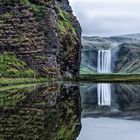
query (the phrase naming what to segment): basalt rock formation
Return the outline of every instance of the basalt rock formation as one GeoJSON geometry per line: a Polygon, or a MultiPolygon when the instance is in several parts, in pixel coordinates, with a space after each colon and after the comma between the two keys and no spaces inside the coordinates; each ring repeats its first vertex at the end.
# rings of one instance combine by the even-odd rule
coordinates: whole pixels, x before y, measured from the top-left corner
{"type": "Polygon", "coordinates": [[[81,39],[80,41],[81,34],[81,30],[80,25],[75,16],[73,16],[72,10],[69,4],[68,0],[4,0],[0,0],[0,77],[32,77],[41,76],[48,77],[46,76],[56,77],[65,76],[69,76],[73,77],[78,76],[79,72],[80,61],[81,39]]]}

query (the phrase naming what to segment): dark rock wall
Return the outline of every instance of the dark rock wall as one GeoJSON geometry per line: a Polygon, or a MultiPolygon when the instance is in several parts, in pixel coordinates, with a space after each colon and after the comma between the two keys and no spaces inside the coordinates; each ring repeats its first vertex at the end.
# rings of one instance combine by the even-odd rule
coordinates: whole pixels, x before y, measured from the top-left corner
{"type": "Polygon", "coordinates": [[[140,71],[140,51],[139,44],[130,44],[124,43],[126,44],[122,44],[117,48],[119,48],[118,52],[116,54],[118,58],[115,62],[115,70],[114,70],[115,72],[128,73],[139,73],[140,71]]]}
{"type": "Polygon", "coordinates": [[[88,68],[95,69],[97,70],[97,63],[98,55],[98,51],[93,48],[92,49],[88,48],[83,48],[82,53],[83,58],[81,64],[85,66],[88,66],[88,68]]]}
{"type": "Polygon", "coordinates": [[[68,0],[64,0],[58,3],[59,6],[58,11],[58,33],[60,42],[60,46],[59,57],[61,70],[64,76],[68,76],[70,77],[77,76],[79,75],[79,71],[81,58],[81,28],[79,23],[76,18],[77,17],[74,17],[70,6],[68,0]]]}
{"type": "Polygon", "coordinates": [[[75,17],[73,16],[71,8],[67,0],[63,1],[51,0],[46,1],[40,0],[29,0],[25,1],[19,0],[15,1],[15,0],[11,1],[8,0],[4,1],[0,1],[0,53],[8,52],[16,54],[17,58],[24,61],[30,68],[36,71],[37,75],[46,76],[54,76],[60,77],[60,75],[68,76],[77,76],[79,72],[81,43],[80,40],[81,33],[81,29],[79,24],[75,17]],[[64,12],[66,21],[61,17],[64,12]],[[66,23],[63,27],[59,26],[59,22],[63,24],[66,23]]]}

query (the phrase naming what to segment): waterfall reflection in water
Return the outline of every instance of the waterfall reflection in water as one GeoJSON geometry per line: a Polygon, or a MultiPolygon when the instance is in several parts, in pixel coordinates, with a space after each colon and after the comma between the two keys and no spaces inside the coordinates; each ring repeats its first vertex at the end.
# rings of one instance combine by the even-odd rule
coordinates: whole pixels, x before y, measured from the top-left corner
{"type": "Polygon", "coordinates": [[[97,91],[98,97],[97,95],[98,99],[98,105],[100,106],[104,106],[105,105],[110,106],[111,104],[111,85],[107,83],[101,83],[103,84],[98,84],[97,87],[97,91]]]}
{"type": "Polygon", "coordinates": [[[140,84],[127,83],[123,84],[119,83],[100,83],[98,84],[94,83],[92,84],[82,84],[80,88],[82,103],[81,102],[82,110],[82,118],[81,116],[82,128],[80,134],[77,140],[130,140],[139,140],[140,138],[140,132],[139,134],[140,124],[140,84]]]}

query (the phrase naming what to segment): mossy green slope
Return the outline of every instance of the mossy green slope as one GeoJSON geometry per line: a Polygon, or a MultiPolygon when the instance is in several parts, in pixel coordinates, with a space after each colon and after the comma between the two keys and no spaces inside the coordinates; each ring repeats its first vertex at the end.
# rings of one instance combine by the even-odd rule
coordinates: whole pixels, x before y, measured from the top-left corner
{"type": "Polygon", "coordinates": [[[25,62],[20,60],[17,58],[15,57],[17,56],[11,53],[2,53],[4,54],[0,54],[0,77],[8,77],[6,78],[10,77],[12,78],[19,77],[17,78],[28,77],[37,77],[37,73],[31,69],[27,67],[27,66],[25,62]]]}

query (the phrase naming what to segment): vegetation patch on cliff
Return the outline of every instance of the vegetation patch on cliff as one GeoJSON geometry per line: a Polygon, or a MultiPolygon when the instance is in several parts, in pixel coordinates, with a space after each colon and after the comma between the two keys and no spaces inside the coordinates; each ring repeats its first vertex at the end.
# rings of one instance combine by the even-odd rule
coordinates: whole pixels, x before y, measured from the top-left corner
{"type": "Polygon", "coordinates": [[[58,23],[57,21],[58,30],[60,34],[64,34],[70,31],[70,33],[71,31],[73,35],[76,35],[76,32],[70,20],[69,21],[69,17],[68,13],[59,8],[58,9],[59,12],[58,17],[58,23]]]}
{"type": "Polygon", "coordinates": [[[6,5],[14,6],[18,4],[19,4],[29,7],[33,10],[34,14],[38,16],[43,16],[44,14],[43,13],[45,12],[43,12],[46,7],[48,7],[48,2],[40,3],[39,2],[37,3],[33,2],[35,1],[29,0],[6,0],[3,2],[5,6],[6,5]]]}
{"type": "MultiPolygon", "coordinates": [[[[68,13],[65,11],[59,8],[58,7],[59,14],[58,12],[58,17],[57,24],[58,32],[60,35],[61,39],[60,43],[63,39],[67,39],[67,35],[68,36],[71,44],[70,48],[71,47],[76,45],[76,40],[77,38],[75,29],[72,24],[72,23],[69,18],[69,13],[68,13]]],[[[65,46],[63,43],[64,47],[68,47],[69,46],[65,46]]]]}
{"type": "Polygon", "coordinates": [[[0,77],[8,77],[6,78],[10,77],[13,78],[17,77],[15,78],[30,77],[36,77],[37,75],[37,73],[31,69],[27,67],[26,63],[20,60],[12,53],[5,52],[5,53],[0,54],[0,77]]]}
{"type": "Polygon", "coordinates": [[[78,64],[76,64],[79,59],[78,58],[79,53],[78,51],[80,46],[78,46],[79,39],[77,35],[77,29],[75,27],[74,23],[75,18],[72,15],[71,11],[69,11],[62,9],[62,8],[58,3],[57,10],[58,15],[57,18],[57,27],[60,43],[60,48],[59,55],[61,71],[63,74],[63,76],[70,76],[72,73],[74,76],[78,75],[78,64]]]}

